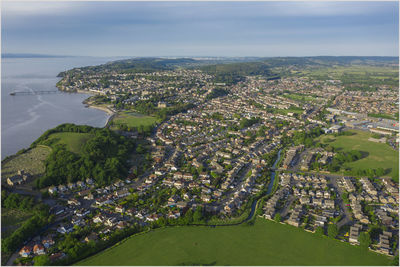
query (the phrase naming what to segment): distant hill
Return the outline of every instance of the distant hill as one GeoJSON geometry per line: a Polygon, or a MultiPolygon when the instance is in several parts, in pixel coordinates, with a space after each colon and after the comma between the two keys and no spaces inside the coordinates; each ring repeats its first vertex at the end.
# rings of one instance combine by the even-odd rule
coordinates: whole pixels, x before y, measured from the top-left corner
{"type": "Polygon", "coordinates": [[[59,55],[54,55],[40,54],[22,53],[2,53],[1,57],[4,58],[60,58],[71,57],[73,56],[59,55]]]}
{"type": "MultiPolygon", "coordinates": [[[[87,72],[115,71],[129,73],[142,73],[167,70],[172,70],[178,68],[197,68],[215,77],[215,82],[231,84],[243,80],[245,76],[252,75],[260,75],[264,76],[268,79],[275,79],[281,76],[287,75],[287,68],[324,67],[335,65],[343,66],[352,65],[360,65],[364,64],[380,66],[391,65],[397,65],[399,61],[397,57],[377,57],[333,56],[317,56],[315,57],[259,57],[223,58],[208,58],[204,59],[196,58],[154,58],[148,57],[119,60],[106,63],[101,65],[84,67],[78,69],[87,72]]],[[[62,71],[58,76],[62,77],[67,73],[62,71]]],[[[67,72],[74,71],[74,69],[67,72]]]]}

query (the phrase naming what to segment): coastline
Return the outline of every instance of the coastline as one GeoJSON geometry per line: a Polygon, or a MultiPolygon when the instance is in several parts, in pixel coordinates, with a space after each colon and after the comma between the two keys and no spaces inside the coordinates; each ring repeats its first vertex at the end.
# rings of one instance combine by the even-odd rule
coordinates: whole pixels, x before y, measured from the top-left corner
{"type": "MultiPolygon", "coordinates": [[[[87,108],[91,108],[99,110],[106,112],[109,116],[106,121],[103,127],[106,127],[116,114],[116,112],[107,107],[91,104],[88,100],[91,97],[89,97],[83,101],[82,104],[84,104],[87,108]]],[[[78,93],[92,95],[97,95],[99,94],[91,91],[83,90],[79,90],[79,89],[75,92],[78,93]]]]}

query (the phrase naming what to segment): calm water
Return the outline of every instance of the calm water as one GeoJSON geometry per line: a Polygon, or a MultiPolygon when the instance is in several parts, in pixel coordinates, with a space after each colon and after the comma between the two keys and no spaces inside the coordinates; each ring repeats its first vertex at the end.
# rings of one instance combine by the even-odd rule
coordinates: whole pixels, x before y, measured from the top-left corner
{"type": "Polygon", "coordinates": [[[91,65],[101,64],[113,60],[110,58],[102,58],[80,57],[78,58],[3,58],[1,64],[1,158],[14,154],[22,148],[26,148],[43,133],[47,130],[63,123],[67,123],[84,124],[97,127],[103,127],[108,117],[105,112],[94,109],[86,108],[81,102],[90,95],[72,93],[66,93],[35,95],[22,95],[10,96],[10,92],[15,91],[24,91],[57,90],[55,84],[61,79],[56,77],[59,72],[70,68],[91,65]]]}

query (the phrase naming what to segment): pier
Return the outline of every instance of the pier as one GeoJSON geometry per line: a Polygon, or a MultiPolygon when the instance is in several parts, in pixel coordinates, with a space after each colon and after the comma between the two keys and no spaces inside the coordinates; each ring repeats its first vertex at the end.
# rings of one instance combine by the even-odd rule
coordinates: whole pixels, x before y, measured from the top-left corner
{"type": "Polygon", "coordinates": [[[33,95],[46,94],[50,94],[61,93],[61,91],[57,90],[53,90],[45,91],[41,90],[43,91],[14,91],[9,94],[13,96],[20,95],[33,95]]]}

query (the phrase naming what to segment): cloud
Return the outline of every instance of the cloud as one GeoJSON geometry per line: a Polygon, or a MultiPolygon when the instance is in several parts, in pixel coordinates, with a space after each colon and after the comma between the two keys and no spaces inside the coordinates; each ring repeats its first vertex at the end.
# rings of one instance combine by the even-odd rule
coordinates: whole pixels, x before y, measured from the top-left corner
{"type": "Polygon", "coordinates": [[[2,14],[10,17],[17,16],[38,16],[50,14],[62,14],[69,13],[74,10],[79,9],[83,3],[75,2],[68,2],[55,0],[53,1],[42,2],[32,1],[2,1],[2,14]]]}

